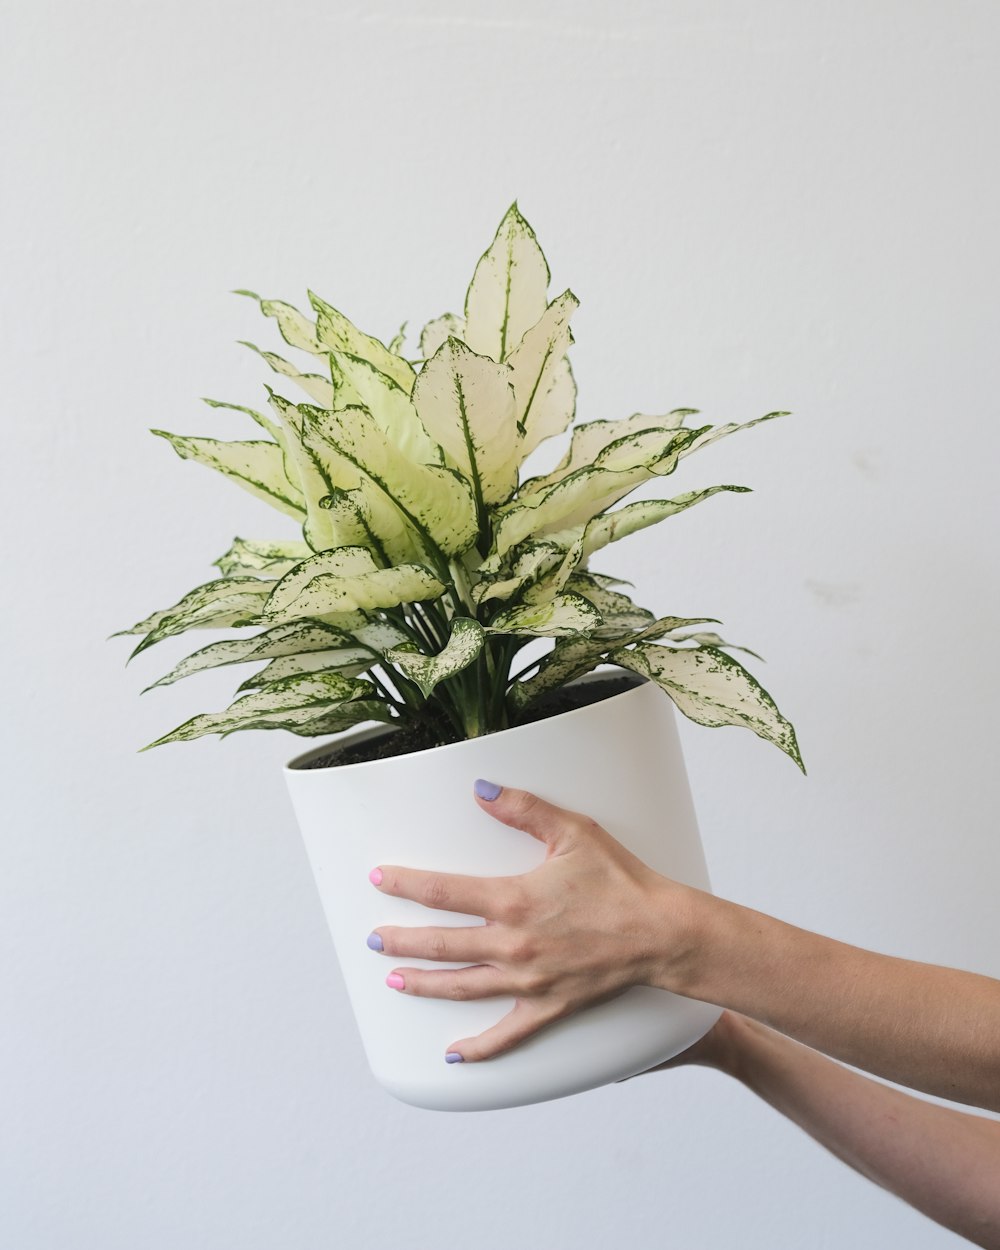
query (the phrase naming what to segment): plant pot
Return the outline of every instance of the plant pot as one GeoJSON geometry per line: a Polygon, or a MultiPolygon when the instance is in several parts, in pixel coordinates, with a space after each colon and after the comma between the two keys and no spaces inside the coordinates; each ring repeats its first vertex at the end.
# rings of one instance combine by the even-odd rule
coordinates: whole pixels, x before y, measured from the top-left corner
{"type": "MultiPolygon", "coordinates": [[[[515,1050],[486,1062],[449,1065],[443,1060],[449,1044],[493,1026],[513,1005],[511,998],[458,1002],[409,997],[387,988],[384,978],[394,963],[366,948],[366,936],[379,925],[467,925],[480,919],[427,909],[410,901],[382,895],[369,884],[368,872],[379,863],[482,876],[520,874],[543,861],[546,848],[531,836],[492,819],[475,805],[471,790],[477,776],[531,791],[554,803],[590,815],[656,871],[706,891],[709,882],[670,700],[655,684],[639,679],[633,688],[575,710],[493,734],[409,754],[313,770],[302,764],[330,750],[329,742],[293,760],[284,771],[371,1069],[384,1088],[404,1102],[434,1110],[486,1110],[527,1104],[574,1094],[642,1071],[681,1052],[708,1031],[720,1014],[718,1008],[650,987],[638,987],[549,1027],[515,1050]]],[[[417,959],[399,959],[400,966],[444,967],[417,959]]],[[[351,741],[386,731],[382,727],[353,734],[351,741]]],[[[612,674],[602,671],[580,679],[598,682],[612,674]]]]}

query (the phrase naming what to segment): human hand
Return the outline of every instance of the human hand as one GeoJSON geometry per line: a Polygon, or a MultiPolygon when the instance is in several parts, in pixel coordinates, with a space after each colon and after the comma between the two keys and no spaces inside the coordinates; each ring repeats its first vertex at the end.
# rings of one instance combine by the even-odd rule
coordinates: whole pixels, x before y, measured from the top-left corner
{"type": "Polygon", "coordinates": [[[636,984],[653,985],[683,993],[696,947],[693,918],[698,892],[655,873],[588,816],[553,805],[529,792],[477,782],[476,799],[481,809],[506,824],[529,833],[546,845],[546,860],[536,869],[520,876],[489,878],[452,875],[384,865],[372,872],[373,883],[383,892],[435,908],[484,917],[486,924],[469,927],[380,927],[369,937],[369,945],[394,959],[405,956],[472,965],[461,969],[431,970],[399,966],[386,978],[389,987],[410,995],[458,1000],[512,996],[516,1005],[498,1024],[475,1037],[454,1042],[446,1056],[450,1062],[485,1060],[512,1048],[546,1025],[586,1007],[614,997],[636,984]]]}

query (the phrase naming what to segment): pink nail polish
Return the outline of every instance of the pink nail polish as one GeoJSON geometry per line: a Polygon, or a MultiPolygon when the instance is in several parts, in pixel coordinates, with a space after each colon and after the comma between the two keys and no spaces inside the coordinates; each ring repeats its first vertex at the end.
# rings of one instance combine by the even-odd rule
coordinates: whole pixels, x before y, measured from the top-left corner
{"type": "Polygon", "coordinates": [[[402,990],[406,987],[404,979],[399,973],[390,973],[386,979],[386,985],[391,988],[397,990],[402,990]]]}
{"type": "Polygon", "coordinates": [[[369,879],[373,885],[378,886],[382,883],[383,875],[380,868],[374,868],[369,875],[369,879]]]}

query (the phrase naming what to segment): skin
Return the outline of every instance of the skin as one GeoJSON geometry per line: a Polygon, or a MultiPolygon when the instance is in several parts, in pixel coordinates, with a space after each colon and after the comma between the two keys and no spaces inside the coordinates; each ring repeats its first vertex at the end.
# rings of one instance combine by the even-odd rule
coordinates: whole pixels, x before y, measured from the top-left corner
{"type": "Polygon", "coordinates": [[[730,1074],[799,1125],[846,1163],[975,1244],[1000,1250],[1000,1122],[931,1104],[849,1071],[826,1056],[911,1088],[988,1110],[1000,1111],[1000,982],[988,977],[884,956],[825,938],[668,879],[648,868],[594,821],[523,791],[504,788],[495,800],[474,799],[485,812],[545,843],[546,860],[532,872],[516,877],[474,878],[382,865],[379,890],[436,908],[483,917],[487,924],[469,927],[377,928],[396,993],[453,999],[513,996],[516,1006],[496,1026],[447,1048],[466,1062],[481,1062],[509,1050],[547,1024],[637,985],[650,985],[725,1007],[721,1021],[695,1047],[663,1067],[697,1062],[730,1074]],[[407,957],[462,963],[466,968],[433,971],[406,965],[407,957]]]}

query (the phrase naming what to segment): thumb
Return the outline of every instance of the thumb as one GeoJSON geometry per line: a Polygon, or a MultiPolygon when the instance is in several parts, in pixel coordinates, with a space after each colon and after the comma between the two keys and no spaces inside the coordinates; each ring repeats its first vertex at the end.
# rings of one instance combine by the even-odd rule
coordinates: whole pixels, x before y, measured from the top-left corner
{"type": "Polygon", "coordinates": [[[526,832],[547,845],[552,853],[564,849],[581,827],[582,820],[579,814],[548,802],[532,792],[498,785],[478,778],[473,788],[479,807],[503,823],[526,832]]]}

